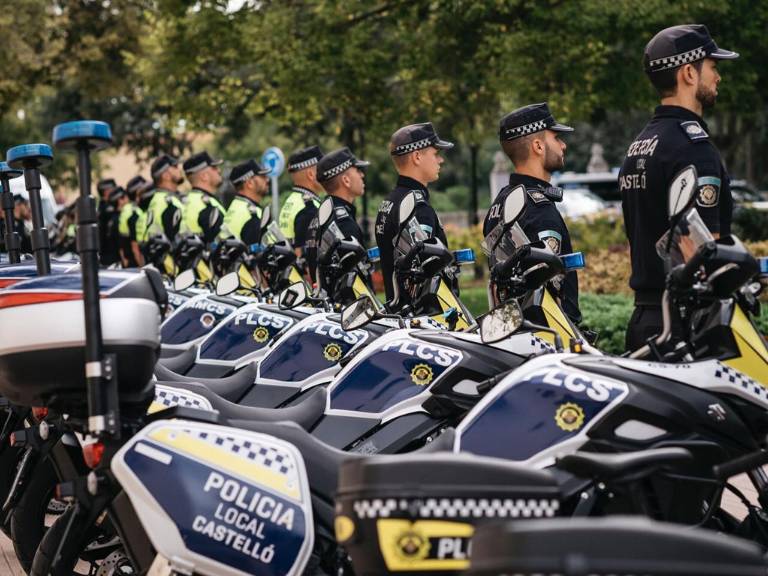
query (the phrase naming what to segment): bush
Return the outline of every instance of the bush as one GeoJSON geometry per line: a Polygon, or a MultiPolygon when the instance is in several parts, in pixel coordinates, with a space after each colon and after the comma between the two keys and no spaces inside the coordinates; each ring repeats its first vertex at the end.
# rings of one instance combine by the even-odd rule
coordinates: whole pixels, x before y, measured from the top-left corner
{"type": "Polygon", "coordinates": [[[732,227],[732,232],[743,241],[764,241],[768,236],[768,212],[749,208],[741,207],[734,211],[732,227]]]}
{"type": "Polygon", "coordinates": [[[596,346],[602,351],[608,354],[620,354],[624,352],[625,337],[627,325],[633,310],[633,300],[630,296],[583,293],[580,297],[580,308],[583,316],[582,327],[598,332],[599,336],[596,346]]]}
{"type": "Polygon", "coordinates": [[[608,249],[614,250],[620,247],[624,249],[628,246],[622,218],[603,215],[592,218],[566,221],[572,244],[574,250],[588,253],[592,253],[608,249]]]}

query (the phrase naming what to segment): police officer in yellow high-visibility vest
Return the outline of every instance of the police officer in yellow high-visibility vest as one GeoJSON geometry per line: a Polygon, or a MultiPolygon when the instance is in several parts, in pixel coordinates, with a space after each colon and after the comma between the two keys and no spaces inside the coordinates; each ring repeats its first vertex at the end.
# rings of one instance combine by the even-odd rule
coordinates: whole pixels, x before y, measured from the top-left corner
{"type": "Polygon", "coordinates": [[[192,156],[183,163],[184,172],[193,188],[187,195],[184,210],[182,229],[182,233],[199,235],[206,244],[211,243],[217,236],[222,226],[226,210],[215,195],[222,181],[222,175],[219,167],[223,161],[218,159],[213,159],[206,150],[192,156]]]}
{"type": "Polygon", "coordinates": [[[154,186],[153,190],[144,190],[138,200],[138,206],[144,211],[145,216],[139,224],[138,238],[141,243],[145,243],[154,236],[163,235],[168,241],[173,242],[178,234],[182,216],[182,203],[178,195],[178,187],[184,180],[177,158],[167,154],[163,154],[152,163],[150,170],[154,186]]]}
{"type": "Polygon", "coordinates": [[[320,195],[324,192],[316,177],[317,165],[322,156],[322,152],[318,146],[311,146],[294,152],[288,159],[288,170],[293,183],[293,187],[280,212],[279,221],[281,232],[291,241],[299,256],[306,241],[308,226],[316,213],[321,201],[320,195]]]}
{"type": "Polygon", "coordinates": [[[251,159],[233,167],[229,177],[237,193],[229,206],[224,218],[224,223],[219,234],[222,239],[234,237],[248,245],[255,243],[259,240],[260,222],[262,211],[260,204],[268,188],[268,182],[267,175],[270,171],[251,159]]]}
{"type": "Polygon", "coordinates": [[[144,257],[140,249],[138,240],[140,234],[146,226],[144,211],[138,206],[137,201],[141,194],[152,187],[152,183],[146,180],[143,176],[139,175],[128,181],[125,187],[128,201],[123,203],[120,208],[118,229],[120,241],[119,243],[121,260],[124,267],[138,267],[144,265],[144,257]]]}

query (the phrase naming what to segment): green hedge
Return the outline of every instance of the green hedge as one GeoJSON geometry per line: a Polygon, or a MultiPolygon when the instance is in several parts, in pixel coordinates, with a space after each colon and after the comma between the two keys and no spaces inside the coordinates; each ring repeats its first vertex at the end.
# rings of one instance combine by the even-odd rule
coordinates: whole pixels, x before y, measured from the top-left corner
{"type": "MultiPolygon", "coordinates": [[[[598,348],[602,351],[609,354],[620,354],[624,352],[624,347],[626,327],[632,312],[633,306],[632,298],[624,295],[607,295],[587,293],[581,293],[580,298],[580,306],[583,317],[583,326],[599,333],[598,348]]],[[[486,287],[463,287],[461,293],[461,298],[464,303],[475,316],[480,315],[488,310],[486,287]]],[[[768,305],[763,304],[760,316],[757,320],[757,326],[763,334],[768,334],[768,305]]]]}

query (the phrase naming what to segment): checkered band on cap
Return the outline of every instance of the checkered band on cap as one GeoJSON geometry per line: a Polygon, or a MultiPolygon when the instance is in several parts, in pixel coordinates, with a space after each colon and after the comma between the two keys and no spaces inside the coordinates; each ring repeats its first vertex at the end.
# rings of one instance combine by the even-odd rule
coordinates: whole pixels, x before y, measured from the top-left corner
{"type": "Polygon", "coordinates": [[[265,445],[258,441],[226,435],[208,431],[186,429],[185,432],[191,436],[227,451],[242,458],[267,468],[271,471],[294,481],[298,481],[298,472],[290,454],[276,446],[265,445]]]}
{"type": "Polygon", "coordinates": [[[418,150],[426,148],[432,145],[432,138],[424,138],[424,139],[414,142],[394,147],[392,151],[392,155],[402,155],[418,150]]]}
{"type": "Polygon", "coordinates": [[[509,139],[524,136],[543,130],[547,128],[547,124],[546,120],[538,120],[538,121],[505,130],[505,137],[509,139]]]}
{"type": "Polygon", "coordinates": [[[232,181],[234,183],[238,183],[243,182],[255,176],[256,175],[254,171],[253,170],[249,170],[249,171],[245,173],[239,177],[237,179],[232,181]]]}
{"type": "Polygon", "coordinates": [[[653,72],[665,70],[674,68],[703,59],[708,55],[704,47],[700,47],[687,52],[649,61],[649,70],[653,72]]]}
{"type": "Polygon", "coordinates": [[[329,169],[324,172],[323,177],[326,180],[334,177],[342,173],[348,169],[353,166],[353,161],[350,159],[334,167],[329,169]]]}
{"type": "Polygon", "coordinates": [[[298,171],[316,165],[319,161],[318,157],[314,157],[294,164],[289,164],[288,169],[290,171],[298,171]]]}
{"type": "Polygon", "coordinates": [[[198,171],[208,166],[208,162],[204,160],[204,161],[196,165],[185,168],[185,173],[193,173],[198,171]]]}

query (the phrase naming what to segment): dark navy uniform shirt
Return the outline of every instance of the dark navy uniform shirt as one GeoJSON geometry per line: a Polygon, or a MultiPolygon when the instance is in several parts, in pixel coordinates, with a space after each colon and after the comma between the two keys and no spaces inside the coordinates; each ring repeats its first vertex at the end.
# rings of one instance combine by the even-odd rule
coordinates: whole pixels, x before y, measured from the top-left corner
{"type": "MultiPolygon", "coordinates": [[[[525,211],[518,222],[529,239],[533,242],[542,240],[557,254],[567,254],[573,252],[570,236],[565,223],[553,200],[560,197],[560,189],[553,189],[549,183],[531,176],[516,173],[511,175],[509,185],[501,190],[489,209],[483,224],[483,235],[487,236],[500,221],[505,198],[512,189],[521,184],[525,186],[527,191],[525,211]]],[[[578,274],[573,271],[566,274],[559,291],[563,309],[572,321],[578,324],[582,320],[578,302],[578,274]]]]}
{"type": "MultiPolygon", "coordinates": [[[[364,246],[364,242],[362,230],[356,220],[356,209],[354,205],[336,196],[330,196],[332,199],[334,210],[333,218],[346,239],[353,238],[357,239],[361,246],[364,246]]],[[[320,244],[319,229],[319,223],[316,210],[315,215],[309,225],[307,233],[307,238],[304,245],[307,264],[313,282],[317,280],[316,270],[317,264],[317,251],[320,244]]]]}
{"type": "MultiPolygon", "coordinates": [[[[436,213],[429,203],[429,192],[426,186],[411,178],[400,175],[394,189],[381,204],[376,219],[375,230],[376,242],[380,251],[380,259],[387,301],[391,301],[394,297],[394,291],[392,277],[394,265],[394,242],[397,236],[399,227],[399,209],[401,201],[412,191],[417,192],[417,200],[414,216],[422,228],[429,237],[436,237],[448,248],[446,236],[442,226],[436,213]]],[[[407,297],[404,293],[400,297],[407,297]]]]}
{"type": "MultiPolygon", "coordinates": [[[[308,232],[310,224],[317,214],[318,210],[319,200],[316,194],[310,190],[295,185],[292,190],[303,193],[304,208],[299,211],[294,220],[294,234],[293,245],[297,248],[303,247],[307,243],[308,232]]],[[[354,205],[352,209],[354,212],[354,205]]]]}
{"type": "Polygon", "coordinates": [[[663,262],[656,252],[655,243],[669,229],[668,210],[668,186],[676,174],[688,165],[695,165],[698,175],[698,186],[695,207],[710,230],[723,236],[730,234],[733,203],[728,176],[717,149],[710,139],[707,126],[700,116],[682,107],[662,105],[657,107],[654,116],[629,147],[619,175],[619,181],[626,232],[630,244],[632,270],[630,285],[641,300],[660,300],[665,283],[665,272],[663,262]]]}

